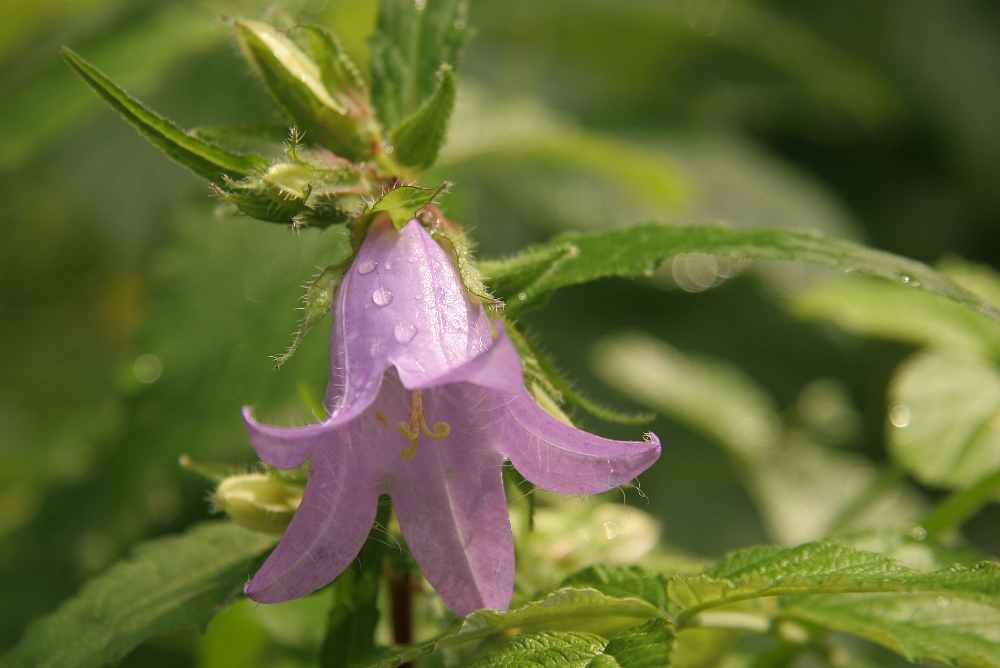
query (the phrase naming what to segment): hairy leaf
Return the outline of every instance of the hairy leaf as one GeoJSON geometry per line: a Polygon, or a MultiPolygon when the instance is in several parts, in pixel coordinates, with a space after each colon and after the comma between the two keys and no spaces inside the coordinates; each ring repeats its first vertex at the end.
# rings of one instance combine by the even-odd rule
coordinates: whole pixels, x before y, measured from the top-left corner
{"type": "Polygon", "coordinates": [[[380,0],[378,24],[375,33],[370,40],[371,60],[372,97],[378,118],[386,130],[392,131],[421,107],[432,95],[438,85],[436,75],[443,65],[456,66],[468,33],[466,22],[467,1],[461,0],[380,0]]]}
{"type": "Polygon", "coordinates": [[[62,53],[69,64],[91,88],[127,121],[169,157],[198,175],[210,181],[221,181],[226,178],[235,179],[248,176],[256,170],[266,167],[268,161],[263,157],[250,154],[237,153],[185,132],[172,122],[157,114],[128,94],[77,54],[64,47],[62,53]]]}
{"type": "Polygon", "coordinates": [[[595,657],[600,656],[606,641],[602,638],[592,634],[572,632],[541,632],[534,634],[516,637],[498,651],[494,652],[471,664],[470,668],[586,668],[595,657]]]}
{"type": "Polygon", "coordinates": [[[87,583],[78,595],[49,615],[30,626],[22,642],[0,662],[4,668],[70,668],[99,667],[118,660],[139,643],[149,638],[191,625],[204,625],[217,611],[220,604],[237,592],[252,570],[254,562],[277,541],[278,537],[249,531],[229,522],[218,521],[197,525],[184,535],[155,539],[139,546],[131,556],[87,583]]]}
{"type": "Polygon", "coordinates": [[[638,567],[627,567],[598,564],[584,569],[573,574],[563,581],[562,585],[578,588],[590,587],[610,596],[621,598],[638,598],[652,604],[661,610],[665,610],[668,604],[667,589],[667,580],[661,575],[648,573],[638,567]]]}
{"type": "Polygon", "coordinates": [[[922,263],[840,239],[831,238],[807,231],[763,228],[734,228],[718,225],[694,226],[670,226],[655,223],[591,234],[568,233],[506,260],[482,263],[483,273],[493,279],[491,286],[499,297],[508,301],[508,315],[538,304],[554,289],[609,276],[637,277],[652,271],[667,257],[684,254],[703,254],[727,257],[798,261],[828,266],[859,274],[879,276],[938,294],[1000,321],[1000,313],[995,306],[959,286],[942,274],[922,263]]]}
{"type": "Polygon", "coordinates": [[[415,112],[401,123],[391,134],[390,142],[394,149],[394,158],[400,163],[406,166],[424,168],[433,165],[444,142],[449,121],[455,102],[457,88],[453,69],[449,64],[440,69],[438,84],[432,96],[415,112]]]}
{"type": "MultiPolygon", "coordinates": [[[[665,618],[660,617],[651,619],[645,623],[625,630],[609,642],[603,651],[605,656],[613,657],[618,666],[622,668],[664,668],[670,665],[675,641],[672,624],[665,618]]],[[[592,668],[598,668],[597,663],[591,663],[592,668]]]]}
{"type": "Polygon", "coordinates": [[[792,549],[764,546],[737,551],[727,556],[720,564],[698,576],[675,575],[669,583],[668,592],[671,600],[684,609],[679,619],[682,623],[703,610],[733,602],[768,596],[878,592],[936,592],[1000,607],[1000,564],[984,562],[971,566],[957,565],[929,573],[919,573],[899,565],[885,555],[862,551],[834,543],[809,543],[792,549]]]}

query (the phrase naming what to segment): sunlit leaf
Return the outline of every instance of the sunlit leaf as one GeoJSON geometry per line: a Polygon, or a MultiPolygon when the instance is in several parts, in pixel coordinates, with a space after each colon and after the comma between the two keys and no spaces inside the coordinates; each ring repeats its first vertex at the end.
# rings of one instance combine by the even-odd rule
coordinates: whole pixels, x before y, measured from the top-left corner
{"type": "Polygon", "coordinates": [[[578,588],[591,588],[596,589],[609,596],[624,598],[634,597],[649,602],[664,611],[669,603],[666,593],[667,581],[662,575],[648,573],[637,567],[612,566],[603,564],[598,564],[579,571],[564,580],[563,585],[578,588]]]}
{"type": "Polygon", "coordinates": [[[763,228],[745,229],[716,225],[694,226],[672,226],[653,223],[592,234],[568,233],[505,260],[483,263],[483,273],[493,279],[492,286],[500,296],[508,301],[508,315],[536,305],[555,289],[608,276],[638,277],[652,271],[667,257],[685,254],[701,254],[728,257],[795,261],[823,265],[862,275],[872,275],[896,281],[937,294],[998,320],[1000,313],[994,305],[959,286],[942,274],[922,263],[840,239],[831,238],[807,231],[763,228]],[[547,253],[557,253],[550,262],[539,261],[547,253]]]}
{"type": "Polygon", "coordinates": [[[963,488],[1000,469],[1000,370],[991,362],[976,355],[935,349],[929,349],[915,354],[898,369],[889,389],[890,408],[888,429],[891,452],[901,467],[926,484],[954,488],[963,488]]]}
{"type": "Polygon", "coordinates": [[[809,543],[789,550],[766,545],[730,553],[718,566],[696,576],[675,575],[670,581],[668,590],[671,600],[684,609],[679,619],[683,621],[706,609],[733,602],[763,597],[778,596],[878,592],[935,592],[1000,608],[1000,563],[984,562],[970,566],[957,565],[929,573],[918,573],[902,566],[882,554],[861,551],[844,545],[829,543],[809,543]]]}
{"type": "Polygon", "coordinates": [[[855,634],[885,646],[916,662],[926,659],[967,666],[994,668],[1000,666],[1000,610],[975,602],[934,594],[874,594],[810,597],[800,599],[783,612],[790,617],[831,629],[855,634]]]}
{"type": "Polygon", "coordinates": [[[183,535],[153,540],[137,547],[131,557],[117,564],[105,573],[87,583],[80,593],[48,616],[31,624],[22,643],[0,661],[4,668],[42,668],[47,666],[65,668],[101,667],[118,660],[139,643],[149,638],[188,626],[205,624],[218,610],[220,604],[239,591],[258,558],[276,542],[277,537],[248,531],[228,522],[212,522],[196,526],[183,535]]]}
{"type": "Polygon", "coordinates": [[[606,643],[603,638],[591,634],[574,632],[542,632],[516,637],[498,651],[494,652],[471,664],[470,668],[586,668],[593,658],[600,656],[606,643]]]}
{"type": "Polygon", "coordinates": [[[152,111],[140,102],[129,95],[81,57],[65,47],[62,52],[69,64],[112,108],[169,157],[209,181],[222,181],[227,177],[231,179],[242,178],[267,165],[267,160],[259,156],[233,152],[187,133],[170,121],[152,111]]]}

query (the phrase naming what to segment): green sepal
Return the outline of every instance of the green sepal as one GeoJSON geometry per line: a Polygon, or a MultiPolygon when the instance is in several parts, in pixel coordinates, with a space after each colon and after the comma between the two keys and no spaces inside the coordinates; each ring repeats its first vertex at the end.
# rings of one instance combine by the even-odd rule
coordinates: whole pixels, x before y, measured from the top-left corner
{"type": "Polygon", "coordinates": [[[267,166],[268,162],[263,156],[235,152],[184,131],[175,124],[151,110],[138,100],[132,97],[79,55],[64,46],[62,53],[68,63],[89,86],[117,112],[170,158],[200,176],[212,182],[246,177],[258,170],[267,166]]]}
{"type": "Polygon", "coordinates": [[[281,355],[275,358],[276,363],[274,369],[278,369],[294,355],[310,331],[331,311],[337,290],[344,275],[351,266],[354,257],[349,257],[336,264],[326,267],[310,285],[304,297],[304,315],[292,342],[287,350],[281,355]]]}
{"type": "Polygon", "coordinates": [[[447,181],[432,190],[413,186],[401,186],[388,191],[371,206],[370,213],[386,212],[390,217],[396,230],[400,229],[408,222],[414,218],[419,211],[432,203],[439,193],[446,190],[451,184],[447,181]]]}
{"type": "Polygon", "coordinates": [[[321,67],[294,42],[276,29],[264,23],[238,20],[234,24],[238,40],[247,59],[258,73],[273,100],[289,117],[310,141],[352,161],[361,161],[370,154],[371,138],[362,136],[362,127],[369,128],[365,113],[327,89],[321,67]]]}
{"type": "Polygon", "coordinates": [[[438,85],[437,74],[442,65],[457,66],[461,50],[468,36],[466,0],[428,0],[420,4],[412,0],[380,0],[376,31],[369,41],[371,55],[369,64],[372,83],[372,99],[379,120],[387,131],[393,130],[423,106],[438,85]]]}
{"type": "Polygon", "coordinates": [[[421,169],[433,165],[444,142],[449,121],[455,104],[457,88],[454,72],[452,66],[446,65],[440,68],[438,84],[432,96],[415,112],[398,126],[391,134],[389,139],[395,160],[402,165],[421,169]]]}
{"type": "Polygon", "coordinates": [[[569,383],[559,372],[551,361],[533,345],[530,339],[517,330],[513,325],[505,320],[505,327],[521,358],[527,376],[541,384],[545,391],[558,401],[567,402],[602,420],[624,424],[636,425],[649,423],[656,417],[655,413],[624,414],[598,405],[576,392],[569,383]]]}
{"type": "Polygon", "coordinates": [[[491,295],[485,284],[485,280],[476,263],[473,256],[474,244],[461,226],[455,224],[440,216],[434,216],[434,211],[430,209],[420,213],[421,222],[430,230],[432,235],[446,252],[450,254],[458,269],[462,282],[468,293],[473,299],[502,308],[502,303],[491,295]]]}
{"type": "Polygon", "coordinates": [[[288,34],[304,33],[308,40],[314,61],[318,65],[323,83],[327,89],[338,101],[344,103],[360,119],[372,119],[372,114],[369,89],[356,64],[352,61],[335,34],[325,27],[312,24],[300,24],[287,29],[288,34]]]}
{"type": "Polygon", "coordinates": [[[211,186],[214,193],[230,202],[242,213],[250,217],[267,222],[286,224],[294,224],[296,217],[304,210],[309,192],[305,191],[301,197],[283,196],[277,188],[267,187],[242,186],[235,182],[228,182],[225,189],[215,184],[211,186]]]}

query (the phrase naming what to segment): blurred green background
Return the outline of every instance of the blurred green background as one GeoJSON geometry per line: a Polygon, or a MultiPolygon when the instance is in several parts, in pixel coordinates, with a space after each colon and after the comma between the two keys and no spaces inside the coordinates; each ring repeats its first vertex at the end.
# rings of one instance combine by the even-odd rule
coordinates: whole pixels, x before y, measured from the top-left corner
{"type": "MultiPolygon", "coordinates": [[[[100,102],[58,57],[58,46],[68,44],[154,108],[184,126],[280,120],[237,53],[221,14],[290,22],[298,18],[332,25],[360,61],[376,14],[372,0],[302,0],[277,7],[260,1],[5,0],[0,34],[0,654],[17,642],[27,621],[53,608],[140,539],[177,531],[209,514],[206,483],[176,464],[182,452],[202,461],[253,462],[238,410],[248,402],[275,420],[309,415],[300,396],[324,390],[328,324],[278,373],[268,357],[282,351],[295,327],[301,287],[343,243],[334,231],[294,234],[277,225],[217,215],[205,184],[165,158],[100,102]]],[[[484,257],[501,256],[565,229],[596,229],[644,220],[805,227],[856,240],[931,263],[951,254],[997,267],[1000,251],[1000,6],[988,0],[839,0],[472,0],[468,20],[475,30],[461,70],[462,90],[452,140],[426,183],[447,178],[457,183],[442,204],[448,216],[470,227],[484,257]]],[[[767,265],[728,280],[720,267],[674,263],[642,283],[608,280],[564,291],[521,323],[588,395],[621,409],[635,406],[598,380],[591,356],[602,337],[637,328],[675,347],[735,365],[774,399],[770,415],[792,429],[811,406],[835,407],[832,448],[848,448],[879,463],[885,457],[886,387],[891,372],[912,348],[863,338],[789,314],[786,296],[815,271],[767,265]]],[[[711,557],[738,546],[780,540],[764,520],[742,461],[688,424],[659,418],[652,427],[664,442],[663,458],[641,479],[649,510],[662,522],[664,540],[693,555],[711,557]]],[[[995,505],[974,518],[965,531],[974,546],[1000,556],[999,514],[995,505]]],[[[187,645],[167,639],[141,649],[123,665],[185,665],[187,645]]],[[[640,431],[579,415],[582,425],[600,433],[635,439],[640,431]]]]}

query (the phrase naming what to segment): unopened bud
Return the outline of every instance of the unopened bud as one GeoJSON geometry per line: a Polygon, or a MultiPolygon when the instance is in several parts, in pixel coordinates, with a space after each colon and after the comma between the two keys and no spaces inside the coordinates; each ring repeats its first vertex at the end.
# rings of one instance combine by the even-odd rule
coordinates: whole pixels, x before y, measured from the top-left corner
{"type": "Polygon", "coordinates": [[[268,473],[257,473],[231,476],[222,480],[213,496],[213,501],[217,508],[227,513],[234,522],[251,530],[268,533],[283,533],[299,505],[301,501],[302,489],[285,483],[276,475],[268,473]]]}

